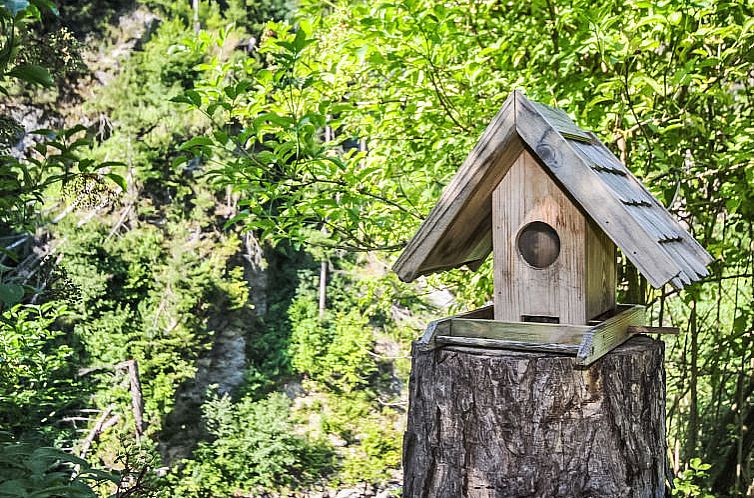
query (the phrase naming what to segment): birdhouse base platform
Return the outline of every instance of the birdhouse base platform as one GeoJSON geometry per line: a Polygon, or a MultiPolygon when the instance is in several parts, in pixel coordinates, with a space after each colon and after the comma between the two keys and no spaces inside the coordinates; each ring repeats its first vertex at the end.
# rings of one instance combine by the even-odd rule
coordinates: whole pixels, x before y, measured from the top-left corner
{"type": "Polygon", "coordinates": [[[454,345],[532,351],[574,355],[577,365],[588,366],[636,334],[673,334],[678,332],[676,328],[664,327],[649,327],[644,325],[645,307],[640,305],[618,305],[614,310],[586,325],[576,325],[529,322],[507,322],[494,320],[494,306],[489,306],[463,314],[431,322],[417,345],[421,349],[431,349],[445,345],[454,345]]]}

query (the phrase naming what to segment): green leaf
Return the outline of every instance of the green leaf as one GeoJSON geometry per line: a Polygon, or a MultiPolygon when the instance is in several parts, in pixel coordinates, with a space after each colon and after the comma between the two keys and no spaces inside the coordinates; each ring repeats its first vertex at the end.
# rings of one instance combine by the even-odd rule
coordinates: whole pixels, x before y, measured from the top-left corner
{"type": "Polygon", "coordinates": [[[126,180],[121,176],[117,174],[111,173],[104,175],[115,183],[121,188],[123,192],[127,191],[128,186],[126,180]]]}
{"type": "Polygon", "coordinates": [[[174,97],[170,99],[171,102],[180,103],[184,103],[192,105],[196,107],[201,107],[201,96],[197,91],[193,90],[187,90],[182,94],[174,97]]]}
{"type": "Polygon", "coordinates": [[[314,41],[306,38],[306,33],[303,29],[299,29],[296,33],[293,43],[293,46],[296,50],[298,52],[302,51],[306,46],[314,41]]]}
{"type": "Polygon", "coordinates": [[[178,156],[172,160],[171,165],[174,169],[175,168],[188,161],[189,157],[185,155],[181,155],[179,156],[178,156]]]}
{"type": "Polygon", "coordinates": [[[86,461],[76,456],[56,448],[48,447],[41,447],[34,450],[31,456],[35,459],[52,459],[72,463],[86,467],[89,465],[86,461]]]}
{"type": "Polygon", "coordinates": [[[9,76],[14,77],[26,82],[43,86],[52,86],[53,81],[47,69],[34,64],[23,64],[15,67],[6,74],[9,76]]]}
{"type": "Polygon", "coordinates": [[[181,145],[180,150],[187,150],[199,146],[210,146],[214,145],[213,140],[207,137],[202,136],[198,136],[193,138],[181,145]]]}
{"type": "Polygon", "coordinates": [[[22,485],[23,481],[19,480],[10,480],[0,484],[0,495],[5,496],[13,496],[24,497],[28,495],[26,488],[22,485]]]}
{"type": "Polygon", "coordinates": [[[98,469],[89,469],[82,471],[78,478],[85,479],[92,478],[99,481],[109,481],[117,484],[121,481],[120,476],[114,473],[110,472],[103,471],[98,469]]]}
{"type": "Polygon", "coordinates": [[[1,301],[8,306],[12,306],[18,303],[22,300],[25,293],[24,289],[21,285],[15,284],[0,284],[0,301],[1,301]]]}

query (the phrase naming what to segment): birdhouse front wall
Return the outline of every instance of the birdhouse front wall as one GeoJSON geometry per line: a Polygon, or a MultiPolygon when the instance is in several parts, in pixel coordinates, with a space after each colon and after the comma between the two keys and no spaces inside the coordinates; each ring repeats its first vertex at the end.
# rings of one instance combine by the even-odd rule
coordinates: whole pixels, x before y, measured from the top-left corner
{"type": "Polygon", "coordinates": [[[493,193],[492,200],[492,221],[495,320],[505,321],[544,322],[571,324],[582,324],[615,306],[615,248],[609,238],[585,216],[528,151],[523,150],[493,193]]]}

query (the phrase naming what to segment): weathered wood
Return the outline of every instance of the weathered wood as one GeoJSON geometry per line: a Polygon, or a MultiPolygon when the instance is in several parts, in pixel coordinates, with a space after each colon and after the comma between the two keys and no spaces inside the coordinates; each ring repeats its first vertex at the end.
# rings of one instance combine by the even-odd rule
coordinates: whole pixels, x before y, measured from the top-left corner
{"type": "Polygon", "coordinates": [[[93,442],[103,431],[103,427],[106,421],[114,409],[114,405],[109,405],[101,414],[98,418],[93,428],[89,432],[83,442],[79,450],[78,456],[81,458],[85,458],[93,442]]]}
{"type": "Polygon", "coordinates": [[[407,431],[404,437],[404,478],[403,497],[408,498],[449,498],[586,497],[659,498],[665,496],[665,440],[663,344],[646,337],[636,337],[588,368],[576,370],[574,357],[540,353],[447,346],[430,351],[414,347],[407,431]]]}
{"type": "Polygon", "coordinates": [[[628,212],[626,205],[598,178],[585,159],[577,153],[564,137],[548,123],[531,102],[515,91],[516,129],[521,137],[554,176],[606,234],[614,241],[654,287],[658,288],[669,282],[681,272],[680,266],[660,246],[656,237],[652,234],[628,212]]]}
{"type": "Polygon", "coordinates": [[[143,413],[144,409],[143,397],[137,360],[132,359],[120,363],[114,367],[117,370],[127,370],[129,376],[129,380],[132,402],[132,410],[134,419],[136,441],[140,440],[144,433],[143,413]]]}
{"type": "Polygon", "coordinates": [[[428,324],[421,338],[416,343],[417,347],[427,350],[430,350],[436,347],[436,337],[439,335],[443,335],[448,333],[450,329],[450,318],[445,318],[439,320],[433,321],[428,324]]]}
{"type": "Polygon", "coordinates": [[[506,339],[494,339],[458,336],[450,336],[438,335],[435,339],[436,345],[456,345],[476,347],[530,351],[576,355],[579,349],[579,344],[572,344],[540,342],[518,341],[506,339]]]}
{"type": "Polygon", "coordinates": [[[445,335],[450,333],[450,321],[456,318],[484,319],[491,320],[494,316],[493,306],[489,305],[476,310],[469,311],[455,316],[443,318],[429,323],[422,336],[417,342],[418,347],[426,349],[433,349],[436,345],[435,340],[438,335],[445,335]]]}
{"type": "Polygon", "coordinates": [[[473,319],[494,319],[494,305],[488,305],[481,308],[463,313],[455,316],[458,318],[473,319]]]}
{"type": "Polygon", "coordinates": [[[523,144],[515,130],[513,106],[513,93],[505,102],[455,176],[445,189],[440,199],[394,265],[393,269],[403,281],[410,281],[421,275],[480,261],[486,258],[491,249],[491,211],[490,198],[493,190],[505,175],[508,169],[523,148],[523,144]]]}
{"type": "Polygon", "coordinates": [[[520,342],[539,343],[553,343],[577,345],[581,344],[584,334],[592,329],[586,326],[540,323],[506,322],[478,319],[454,318],[449,320],[450,328],[448,336],[505,340],[520,342]]]}
{"type": "Polygon", "coordinates": [[[416,344],[423,349],[433,349],[439,345],[450,344],[549,352],[577,355],[577,364],[584,366],[590,365],[636,333],[672,333],[673,328],[651,327],[644,327],[644,307],[636,305],[619,305],[608,318],[590,326],[528,322],[507,322],[490,319],[493,310],[490,306],[458,315],[434,321],[429,324],[422,337],[416,344]]]}
{"type": "Polygon", "coordinates": [[[648,334],[671,335],[675,335],[679,334],[679,329],[675,327],[664,327],[642,326],[628,326],[627,330],[629,334],[648,334]]]}
{"type": "MultiPolygon", "coordinates": [[[[513,92],[490,124],[469,156],[444,191],[440,200],[393,267],[403,281],[411,281],[418,276],[464,265],[476,270],[491,251],[493,226],[491,199],[492,194],[522,150],[529,150],[542,164],[563,190],[596,225],[622,250],[653,286],[657,288],[668,283],[677,288],[681,288],[706,276],[711,257],[685,230],[594,134],[580,129],[563,111],[530,101],[521,92],[513,92]]],[[[600,305],[586,313],[599,313],[600,305]]]]}
{"type": "Polygon", "coordinates": [[[577,364],[582,365],[589,365],[629,339],[631,335],[628,331],[629,326],[640,326],[644,324],[645,318],[645,307],[638,305],[622,305],[624,309],[619,313],[612,317],[591,328],[584,338],[577,355],[577,364]]]}
{"type": "Polygon", "coordinates": [[[588,319],[592,319],[616,307],[617,258],[615,245],[605,233],[589,219],[586,225],[586,254],[585,291],[586,315],[588,319]]]}
{"type": "Polygon", "coordinates": [[[585,259],[585,235],[587,219],[528,151],[523,151],[493,194],[492,207],[493,229],[493,268],[495,292],[495,320],[518,322],[526,316],[546,316],[565,324],[586,324],[585,259]],[[560,253],[556,261],[546,268],[536,268],[527,263],[519,252],[517,241],[520,230],[533,222],[543,222],[554,228],[560,239],[560,253]]]}

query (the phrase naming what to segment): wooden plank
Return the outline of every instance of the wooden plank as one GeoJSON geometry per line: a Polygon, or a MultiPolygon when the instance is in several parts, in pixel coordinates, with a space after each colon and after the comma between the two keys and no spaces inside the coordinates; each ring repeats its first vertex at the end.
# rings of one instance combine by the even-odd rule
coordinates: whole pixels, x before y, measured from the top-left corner
{"type": "Polygon", "coordinates": [[[570,345],[577,345],[581,344],[583,336],[592,328],[585,326],[541,323],[511,322],[462,318],[452,318],[450,322],[450,330],[448,336],[486,339],[507,340],[523,343],[556,343],[570,345]]]}
{"type": "Polygon", "coordinates": [[[428,324],[421,338],[416,343],[417,347],[422,350],[430,350],[436,348],[436,338],[438,334],[445,334],[449,333],[450,327],[450,318],[444,318],[442,319],[433,321],[428,324]]]}
{"type": "Polygon", "coordinates": [[[552,127],[556,129],[565,137],[570,139],[588,143],[592,143],[594,139],[593,135],[577,126],[563,110],[554,108],[537,102],[532,102],[541,114],[542,114],[552,127]]]}
{"type": "Polygon", "coordinates": [[[494,261],[493,268],[495,292],[495,319],[501,321],[520,322],[524,315],[557,317],[560,323],[586,324],[585,259],[585,234],[587,219],[549,175],[543,165],[528,151],[523,151],[493,194],[492,204],[494,261]],[[560,239],[560,254],[553,264],[545,268],[535,268],[524,261],[518,250],[517,241],[520,230],[528,224],[537,221],[544,222],[554,228],[560,239]]]}
{"type": "Polygon", "coordinates": [[[683,275],[675,281],[671,279],[670,283],[675,286],[684,286],[699,279],[701,275],[706,274],[706,265],[712,261],[711,257],[701,246],[678,222],[635,176],[628,171],[602,142],[595,140],[592,144],[570,141],[570,145],[585,158],[593,164],[597,164],[613,171],[617,167],[622,168],[624,177],[599,172],[599,177],[625,204],[629,204],[627,210],[631,216],[659,241],[682,240],[681,249],[675,252],[668,250],[667,246],[661,246],[664,251],[681,269],[683,275]],[[686,269],[690,266],[696,270],[690,272],[686,269]]]}
{"type": "Polygon", "coordinates": [[[427,326],[422,336],[416,343],[419,348],[425,350],[432,349],[436,346],[435,339],[437,335],[445,335],[450,334],[450,323],[452,319],[459,318],[490,319],[493,317],[493,306],[489,305],[478,309],[454,316],[444,318],[430,322],[427,326]]]}
{"type": "Polygon", "coordinates": [[[643,326],[645,319],[645,306],[635,305],[624,310],[616,315],[593,327],[584,335],[582,344],[577,354],[576,363],[583,366],[587,366],[603,356],[630,338],[632,334],[627,331],[630,326],[643,326]]]}
{"type": "MultiPolygon", "coordinates": [[[[655,206],[656,206],[677,226],[679,235],[685,243],[685,247],[693,254],[701,266],[706,268],[707,265],[714,261],[714,259],[703,246],[682,227],[674,217],[670,214],[662,203],[652,195],[644,184],[636,179],[640,188],[645,191],[655,206]]],[[[608,148],[600,142],[601,147],[608,148]]]]}
{"type": "Polygon", "coordinates": [[[524,146],[515,129],[513,93],[505,102],[455,176],[445,189],[439,201],[406,247],[393,267],[401,280],[409,282],[421,275],[458,266],[481,259],[479,255],[492,249],[484,246],[482,238],[486,230],[478,229],[483,223],[488,223],[491,212],[490,198],[493,190],[505,174],[524,146]]]}
{"type": "Polygon", "coordinates": [[[648,334],[671,335],[679,335],[679,329],[675,327],[664,327],[642,326],[628,326],[628,333],[633,335],[638,334],[648,334]]]}
{"type": "Polygon", "coordinates": [[[459,314],[454,318],[469,319],[485,319],[492,320],[494,317],[494,305],[488,305],[481,308],[460,314],[459,314]]]}
{"type": "Polygon", "coordinates": [[[508,340],[447,336],[441,335],[436,337],[436,343],[442,345],[455,345],[477,347],[531,351],[565,354],[572,355],[578,352],[579,346],[554,343],[539,343],[523,342],[508,340]]]}
{"type": "Polygon", "coordinates": [[[616,300],[617,260],[615,246],[610,238],[590,220],[586,223],[586,270],[585,274],[586,300],[586,316],[589,321],[616,307],[616,300]]]}
{"type": "Polygon", "coordinates": [[[665,253],[651,234],[627,212],[626,207],[604,184],[583,157],[575,151],[566,139],[550,125],[526,98],[515,91],[516,129],[523,140],[586,212],[597,224],[621,249],[653,286],[658,288],[677,276],[681,270],[675,262],[665,253]]]}

